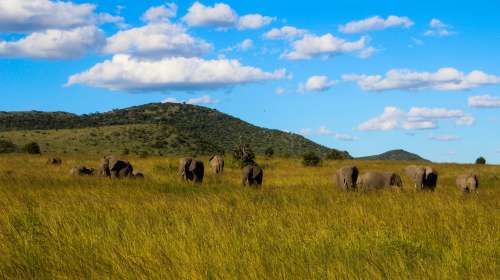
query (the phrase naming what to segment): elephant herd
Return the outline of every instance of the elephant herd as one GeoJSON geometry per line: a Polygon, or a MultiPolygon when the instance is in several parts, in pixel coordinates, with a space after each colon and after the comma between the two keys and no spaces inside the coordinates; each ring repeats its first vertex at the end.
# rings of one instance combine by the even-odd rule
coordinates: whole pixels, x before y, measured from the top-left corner
{"type": "MultiPolygon", "coordinates": [[[[360,175],[357,166],[346,166],[337,170],[335,176],[337,187],[347,191],[380,189],[386,187],[391,187],[402,188],[403,182],[400,176],[393,172],[370,171],[360,175]]],[[[430,166],[422,166],[410,165],[405,168],[405,172],[414,184],[416,190],[427,190],[434,191],[437,185],[438,176],[438,172],[430,166]]],[[[479,179],[477,175],[472,173],[468,173],[457,176],[456,180],[456,184],[459,189],[464,192],[476,192],[479,185],[479,179]]]]}
{"type": "MultiPolygon", "coordinates": [[[[74,167],[70,170],[70,174],[74,176],[94,176],[107,177],[116,179],[123,178],[144,178],[143,174],[139,172],[135,172],[131,163],[125,160],[120,160],[113,156],[105,156],[101,161],[97,170],[93,168],[88,168],[85,166],[78,166],[74,167]]],[[[178,174],[183,180],[198,183],[202,183],[204,178],[205,170],[203,161],[189,157],[180,159],[179,163],[178,174]]],[[[263,170],[256,164],[248,164],[242,168],[241,181],[243,186],[260,186],[263,181],[263,170]]],[[[209,160],[213,175],[218,176],[222,175],[224,168],[224,159],[218,155],[214,155],[209,160]]],[[[63,161],[58,158],[50,158],[46,164],[60,165],[63,161]]]]}

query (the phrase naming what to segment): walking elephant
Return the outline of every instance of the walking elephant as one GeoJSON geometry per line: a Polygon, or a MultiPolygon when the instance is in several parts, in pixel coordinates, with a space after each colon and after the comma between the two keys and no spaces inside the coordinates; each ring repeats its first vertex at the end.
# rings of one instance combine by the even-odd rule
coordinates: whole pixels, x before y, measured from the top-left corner
{"type": "Polygon", "coordinates": [[[476,192],[479,186],[479,179],[477,175],[473,174],[462,174],[464,175],[459,175],[456,179],[456,184],[459,189],[460,190],[467,193],[470,192],[476,192]]]}
{"type": "Polygon", "coordinates": [[[190,158],[182,158],[179,162],[179,174],[183,179],[187,181],[191,181],[197,183],[202,183],[204,175],[204,165],[202,161],[196,159],[190,158]]]}
{"type": "Polygon", "coordinates": [[[213,155],[209,160],[212,171],[215,175],[219,175],[222,174],[224,167],[224,161],[222,157],[218,155],[213,155]]]}
{"type": "Polygon", "coordinates": [[[355,189],[359,173],[358,168],[355,166],[347,166],[341,168],[336,171],[336,181],[337,187],[343,190],[347,190],[347,191],[355,189]]]}
{"type": "Polygon", "coordinates": [[[398,174],[391,172],[382,172],[372,171],[364,174],[358,178],[357,187],[362,190],[367,190],[380,189],[386,187],[395,187],[402,188],[402,182],[401,178],[398,174]]]}
{"type": "Polygon", "coordinates": [[[124,178],[133,176],[133,168],[131,164],[127,161],[122,160],[118,159],[113,156],[105,156],[101,161],[99,172],[100,176],[115,178],[124,178]]]}
{"type": "Polygon", "coordinates": [[[262,185],[263,179],[263,170],[258,165],[254,164],[252,165],[246,165],[242,170],[242,185],[245,186],[258,186],[262,185]]]}
{"type": "Polygon", "coordinates": [[[438,177],[438,172],[431,167],[427,166],[422,166],[410,165],[405,168],[405,172],[410,179],[414,182],[416,190],[432,190],[432,191],[436,188],[438,177]]]}

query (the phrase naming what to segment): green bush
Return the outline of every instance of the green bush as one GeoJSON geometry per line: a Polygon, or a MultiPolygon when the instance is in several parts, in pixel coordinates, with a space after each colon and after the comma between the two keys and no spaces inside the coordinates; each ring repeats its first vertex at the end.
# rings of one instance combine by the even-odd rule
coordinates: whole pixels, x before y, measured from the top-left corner
{"type": "Polygon", "coordinates": [[[264,151],[266,157],[271,158],[273,157],[274,153],[274,149],[272,147],[268,147],[265,151],[265,153],[264,151]]]}
{"type": "Polygon", "coordinates": [[[303,155],[303,159],[302,164],[305,166],[319,166],[321,163],[321,159],[316,153],[311,151],[312,152],[308,152],[303,155]]]}
{"type": "Polygon", "coordinates": [[[485,158],[481,156],[482,157],[477,158],[475,163],[478,164],[482,164],[482,165],[486,164],[486,160],[485,158]]]}
{"type": "Polygon", "coordinates": [[[349,159],[351,158],[349,154],[345,151],[341,151],[333,149],[331,149],[327,154],[325,157],[327,160],[340,160],[349,159]]]}
{"type": "Polygon", "coordinates": [[[41,150],[39,144],[35,142],[30,142],[23,147],[23,151],[29,154],[41,154],[41,150]]]}
{"type": "Polygon", "coordinates": [[[15,144],[8,140],[4,140],[0,139],[0,153],[11,153],[16,152],[18,148],[17,147],[15,144]]]}

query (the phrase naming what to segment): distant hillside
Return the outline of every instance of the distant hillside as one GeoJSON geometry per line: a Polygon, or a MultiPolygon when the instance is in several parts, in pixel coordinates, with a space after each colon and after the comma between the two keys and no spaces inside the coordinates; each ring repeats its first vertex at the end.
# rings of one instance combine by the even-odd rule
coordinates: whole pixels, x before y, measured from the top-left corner
{"type": "Polygon", "coordinates": [[[88,152],[93,153],[118,153],[123,152],[161,154],[209,154],[217,152],[229,153],[240,143],[248,143],[259,154],[263,154],[267,148],[272,147],[277,155],[300,155],[308,151],[314,151],[324,156],[332,150],[313,142],[297,134],[258,127],[213,109],[193,105],[168,103],[154,103],[106,112],[84,115],[78,115],[62,112],[0,112],[0,139],[8,139],[19,145],[32,141],[37,141],[45,152],[58,153],[88,152]]]}
{"type": "Polygon", "coordinates": [[[416,154],[408,152],[404,150],[400,149],[396,150],[392,150],[378,155],[363,157],[361,157],[357,159],[368,160],[394,160],[413,161],[427,161],[429,160],[423,158],[416,154]]]}

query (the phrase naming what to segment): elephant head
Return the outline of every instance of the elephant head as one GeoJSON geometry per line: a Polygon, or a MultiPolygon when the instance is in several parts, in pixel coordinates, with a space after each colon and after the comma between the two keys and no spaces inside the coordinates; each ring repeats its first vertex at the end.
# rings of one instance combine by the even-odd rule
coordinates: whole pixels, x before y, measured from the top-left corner
{"type": "Polygon", "coordinates": [[[337,187],[342,189],[345,190],[351,190],[356,188],[357,181],[359,173],[358,168],[355,166],[347,166],[340,169],[336,171],[336,177],[337,187]]]}

